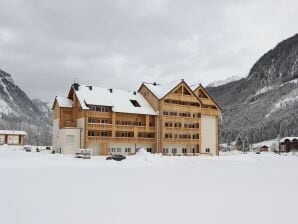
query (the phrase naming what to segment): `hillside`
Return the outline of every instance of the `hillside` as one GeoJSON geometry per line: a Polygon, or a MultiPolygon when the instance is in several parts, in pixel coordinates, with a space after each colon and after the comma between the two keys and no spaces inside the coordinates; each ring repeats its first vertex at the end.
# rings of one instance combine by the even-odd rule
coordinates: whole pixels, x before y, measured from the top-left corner
{"type": "Polygon", "coordinates": [[[298,106],[298,34],[294,36],[281,42],[274,48],[262,56],[252,67],[247,77],[239,80],[215,87],[207,87],[210,94],[216,99],[223,109],[224,114],[222,124],[221,142],[228,142],[234,140],[239,133],[248,137],[251,143],[276,138],[277,135],[286,136],[298,135],[298,124],[297,120],[298,116],[297,110],[298,106]]]}
{"type": "Polygon", "coordinates": [[[45,144],[51,140],[51,113],[50,109],[47,104],[39,100],[35,99],[33,100],[28,97],[25,92],[20,89],[14,82],[10,74],[0,70],[0,129],[18,129],[26,131],[28,133],[27,140],[34,145],[38,131],[38,126],[40,131],[40,142],[45,144]]]}

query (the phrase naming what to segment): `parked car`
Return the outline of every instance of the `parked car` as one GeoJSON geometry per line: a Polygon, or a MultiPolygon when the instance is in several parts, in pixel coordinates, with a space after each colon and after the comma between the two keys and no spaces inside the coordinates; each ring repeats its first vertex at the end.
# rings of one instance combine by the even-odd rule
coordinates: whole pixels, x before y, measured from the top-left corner
{"type": "Polygon", "coordinates": [[[121,161],[125,159],[126,159],[126,157],[122,155],[112,155],[108,157],[107,156],[106,160],[110,160],[121,161]]]}
{"type": "Polygon", "coordinates": [[[84,159],[91,159],[91,151],[89,150],[82,150],[81,152],[83,160],[84,159]]]}
{"type": "Polygon", "coordinates": [[[27,152],[31,152],[31,148],[28,146],[24,146],[24,150],[27,152]]]}
{"type": "Polygon", "coordinates": [[[75,158],[83,158],[83,156],[81,152],[76,152],[75,154],[75,158]]]}

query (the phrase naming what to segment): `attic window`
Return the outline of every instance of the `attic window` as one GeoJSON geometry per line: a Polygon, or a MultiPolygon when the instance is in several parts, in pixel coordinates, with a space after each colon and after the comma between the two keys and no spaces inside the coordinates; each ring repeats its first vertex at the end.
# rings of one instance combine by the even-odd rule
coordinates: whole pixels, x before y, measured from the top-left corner
{"type": "Polygon", "coordinates": [[[141,107],[139,103],[135,100],[130,100],[131,103],[136,107],[141,107]]]}

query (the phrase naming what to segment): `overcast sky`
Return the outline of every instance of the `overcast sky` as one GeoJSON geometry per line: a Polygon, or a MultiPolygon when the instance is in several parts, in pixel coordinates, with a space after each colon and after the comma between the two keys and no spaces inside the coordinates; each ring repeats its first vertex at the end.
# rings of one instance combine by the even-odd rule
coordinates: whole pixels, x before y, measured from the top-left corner
{"type": "Polygon", "coordinates": [[[278,42],[291,36],[298,32],[298,0],[217,0],[129,0],[89,0],[80,1],[68,0],[0,0],[0,69],[4,70],[13,75],[15,82],[31,97],[50,101],[57,95],[65,95],[75,77],[81,83],[96,85],[104,87],[132,90],[137,89],[142,81],[164,83],[183,78],[191,84],[200,83],[206,84],[215,80],[221,80],[234,75],[241,76],[246,76],[254,62],[267,51],[275,46],[278,42]]]}

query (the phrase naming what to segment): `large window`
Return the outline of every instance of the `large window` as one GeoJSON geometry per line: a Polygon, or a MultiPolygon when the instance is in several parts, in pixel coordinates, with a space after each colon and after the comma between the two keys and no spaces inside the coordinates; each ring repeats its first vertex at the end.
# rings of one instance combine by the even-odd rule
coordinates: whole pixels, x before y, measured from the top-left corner
{"type": "Polygon", "coordinates": [[[67,135],[66,138],[66,144],[69,145],[74,145],[75,141],[75,136],[73,135],[67,135]]]}
{"type": "Polygon", "coordinates": [[[91,111],[104,112],[110,112],[110,108],[105,106],[99,106],[91,105],[93,106],[89,106],[89,108],[91,111]]]}

